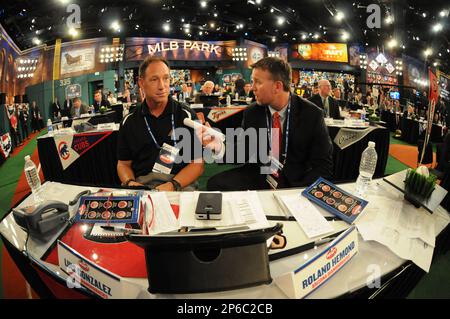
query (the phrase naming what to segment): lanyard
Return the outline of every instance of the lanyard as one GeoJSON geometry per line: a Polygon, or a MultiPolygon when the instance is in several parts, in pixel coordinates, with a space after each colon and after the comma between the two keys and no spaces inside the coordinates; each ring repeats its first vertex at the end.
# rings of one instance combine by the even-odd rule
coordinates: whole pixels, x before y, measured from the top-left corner
{"type": "MultiPolygon", "coordinates": [[[[150,134],[155,145],[158,149],[161,149],[161,147],[156,140],[156,139],[151,129],[147,119],[147,116],[150,116],[148,115],[144,115],[144,119],[149,133],[150,134]]],[[[172,130],[172,134],[173,146],[177,145],[176,144],[175,131],[175,126],[174,115],[172,111],[171,118],[172,130]]]]}
{"type": "MultiPolygon", "coordinates": [[[[289,102],[289,103],[287,107],[287,115],[286,122],[287,120],[286,127],[285,142],[285,146],[284,153],[281,155],[284,157],[283,166],[286,162],[287,158],[288,144],[289,138],[290,118],[291,99],[290,97],[289,102]]],[[[272,144],[271,146],[272,140],[271,138],[272,134],[272,120],[270,120],[270,126],[269,123],[269,117],[272,118],[270,115],[270,110],[269,112],[267,107],[266,110],[266,122],[268,130],[267,132],[269,143],[270,152],[272,149],[272,144]]]]}

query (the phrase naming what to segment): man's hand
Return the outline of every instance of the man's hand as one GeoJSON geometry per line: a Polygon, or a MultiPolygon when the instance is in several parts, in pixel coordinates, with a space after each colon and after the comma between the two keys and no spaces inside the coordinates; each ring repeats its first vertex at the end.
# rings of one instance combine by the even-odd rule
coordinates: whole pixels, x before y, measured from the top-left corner
{"type": "Polygon", "coordinates": [[[221,151],[223,143],[220,139],[213,135],[209,135],[207,131],[207,127],[211,128],[210,124],[207,121],[205,124],[206,127],[200,126],[195,130],[195,135],[196,133],[197,137],[201,142],[203,146],[209,149],[215,151],[213,152],[217,154],[221,151]]]}
{"type": "Polygon", "coordinates": [[[161,191],[171,192],[175,190],[173,184],[171,182],[167,182],[165,183],[160,185],[156,187],[157,190],[163,192],[161,191]]]}
{"type": "Polygon", "coordinates": [[[134,181],[130,181],[128,184],[128,186],[146,186],[142,184],[134,181]]]}

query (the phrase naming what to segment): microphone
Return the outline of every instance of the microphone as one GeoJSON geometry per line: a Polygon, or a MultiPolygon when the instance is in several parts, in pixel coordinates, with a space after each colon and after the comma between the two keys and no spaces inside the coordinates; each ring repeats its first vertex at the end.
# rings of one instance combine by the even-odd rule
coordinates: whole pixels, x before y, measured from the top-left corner
{"type": "Polygon", "coordinates": [[[183,121],[184,125],[191,128],[195,130],[201,127],[207,128],[206,129],[206,134],[213,136],[218,139],[222,141],[225,141],[225,135],[222,133],[215,130],[211,128],[194,121],[188,118],[185,118],[183,121]]]}

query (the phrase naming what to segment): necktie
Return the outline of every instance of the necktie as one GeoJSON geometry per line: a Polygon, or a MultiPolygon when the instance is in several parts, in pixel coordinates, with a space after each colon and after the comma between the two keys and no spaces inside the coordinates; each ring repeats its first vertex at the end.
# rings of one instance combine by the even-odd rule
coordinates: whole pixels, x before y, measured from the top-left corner
{"type": "Polygon", "coordinates": [[[277,159],[280,159],[280,151],[282,136],[280,119],[278,111],[273,114],[272,123],[272,134],[271,138],[272,140],[271,142],[272,156],[277,159]]]}
{"type": "Polygon", "coordinates": [[[325,112],[326,117],[329,117],[329,108],[328,97],[324,97],[326,98],[323,98],[323,104],[325,112]]]}

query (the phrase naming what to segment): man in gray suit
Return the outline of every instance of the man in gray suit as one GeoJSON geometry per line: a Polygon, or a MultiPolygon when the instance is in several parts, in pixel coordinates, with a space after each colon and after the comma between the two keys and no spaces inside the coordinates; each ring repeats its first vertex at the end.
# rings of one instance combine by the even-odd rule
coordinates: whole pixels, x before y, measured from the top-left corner
{"type": "Polygon", "coordinates": [[[77,117],[78,117],[82,114],[84,114],[88,113],[89,110],[87,106],[83,104],[82,105],[81,99],[77,97],[73,101],[73,105],[71,109],[70,110],[70,115],[72,118],[77,117]]]}

